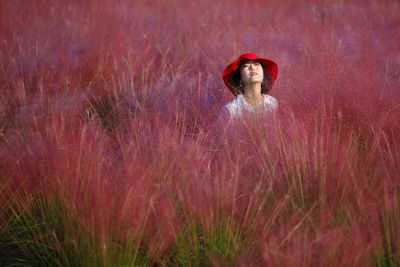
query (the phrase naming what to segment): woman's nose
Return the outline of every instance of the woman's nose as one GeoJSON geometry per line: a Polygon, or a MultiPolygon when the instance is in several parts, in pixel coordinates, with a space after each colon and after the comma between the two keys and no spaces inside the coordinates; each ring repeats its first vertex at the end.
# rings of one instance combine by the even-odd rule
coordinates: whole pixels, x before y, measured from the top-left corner
{"type": "Polygon", "coordinates": [[[249,70],[254,70],[254,66],[252,65],[250,65],[249,68],[249,70]]]}

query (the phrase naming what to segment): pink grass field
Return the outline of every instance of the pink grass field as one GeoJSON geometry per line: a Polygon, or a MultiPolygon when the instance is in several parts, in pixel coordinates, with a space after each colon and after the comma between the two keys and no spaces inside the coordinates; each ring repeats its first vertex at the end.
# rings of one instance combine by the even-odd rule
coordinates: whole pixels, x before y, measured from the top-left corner
{"type": "Polygon", "coordinates": [[[400,2],[395,0],[298,0],[250,0],[192,1],[174,0],[0,1],[0,265],[11,266],[349,266],[399,266],[400,260],[400,2]],[[235,129],[222,129],[216,122],[221,107],[234,98],[223,84],[221,75],[225,66],[247,51],[274,60],[279,66],[278,79],[271,93],[279,101],[279,109],[275,116],[257,117],[235,129]]]}

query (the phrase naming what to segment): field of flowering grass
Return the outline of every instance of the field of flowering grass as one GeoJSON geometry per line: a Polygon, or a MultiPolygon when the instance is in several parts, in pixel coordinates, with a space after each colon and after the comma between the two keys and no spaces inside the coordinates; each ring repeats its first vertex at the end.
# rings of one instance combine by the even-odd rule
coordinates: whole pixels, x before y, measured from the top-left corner
{"type": "Polygon", "coordinates": [[[13,0],[0,3],[0,266],[386,266],[399,266],[400,258],[400,4],[397,0],[268,0],[185,1],[181,0],[91,0],[85,1],[13,0]],[[250,119],[235,129],[223,129],[216,122],[221,107],[234,98],[223,84],[221,75],[225,66],[247,51],[278,62],[279,75],[271,94],[279,101],[279,109],[275,116],[250,119]]]}

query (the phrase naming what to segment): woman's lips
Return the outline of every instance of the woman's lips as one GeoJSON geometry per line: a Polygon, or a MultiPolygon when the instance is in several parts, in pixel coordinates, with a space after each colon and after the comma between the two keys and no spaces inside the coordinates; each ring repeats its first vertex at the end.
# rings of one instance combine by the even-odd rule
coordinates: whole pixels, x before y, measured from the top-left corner
{"type": "Polygon", "coordinates": [[[251,71],[250,76],[256,76],[258,74],[256,72],[252,72],[251,71]]]}

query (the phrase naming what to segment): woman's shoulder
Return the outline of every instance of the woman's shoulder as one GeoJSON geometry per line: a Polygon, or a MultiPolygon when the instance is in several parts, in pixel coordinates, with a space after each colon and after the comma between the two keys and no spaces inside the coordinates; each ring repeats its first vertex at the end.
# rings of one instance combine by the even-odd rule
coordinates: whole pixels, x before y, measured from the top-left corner
{"type": "Polygon", "coordinates": [[[274,110],[278,108],[278,103],[277,99],[267,94],[264,94],[264,102],[266,105],[274,110]]]}
{"type": "Polygon", "coordinates": [[[222,107],[222,109],[228,110],[232,112],[233,112],[239,107],[239,103],[237,98],[235,98],[235,99],[226,104],[222,107]]]}
{"type": "Polygon", "coordinates": [[[221,108],[218,120],[222,125],[228,125],[234,117],[240,113],[240,101],[238,101],[238,97],[237,97],[234,99],[226,104],[221,108]]]}

